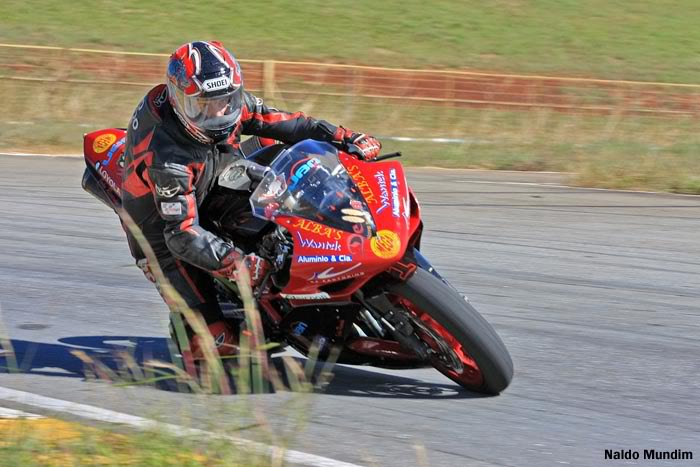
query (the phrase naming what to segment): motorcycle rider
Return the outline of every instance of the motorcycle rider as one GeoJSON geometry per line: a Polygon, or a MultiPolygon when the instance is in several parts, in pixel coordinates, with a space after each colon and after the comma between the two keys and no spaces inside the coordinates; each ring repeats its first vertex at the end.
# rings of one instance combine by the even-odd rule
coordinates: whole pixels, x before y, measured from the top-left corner
{"type": "MultiPolygon", "coordinates": [[[[378,156],[382,144],[373,137],[306,116],[300,112],[290,113],[266,106],[261,99],[246,91],[240,67],[233,55],[218,41],[197,41],[182,45],[170,57],[166,72],[167,82],[151,89],[137,107],[129,123],[125,148],[125,169],[122,189],[124,209],[140,230],[153,251],[164,276],[190,309],[200,313],[215,341],[219,355],[229,355],[237,351],[238,331],[223,320],[211,274],[235,280],[241,267],[247,268],[252,286],[258,285],[269,268],[267,261],[254,254],[248,254],[200,225],[197,211],[223,170],[241,156],[241,134],[255,135],[292,144],[305,139],[314,139],[338,144],[346,148],[353,146],[364,160],[371,160],[378,156]]],[[[155,280],[141,247],[132,235],[127,232],[130,248],[139,266],[150,280],[155,280]]],[[[187,328],[190,344],[190,358],[202,358],[201,341],[187,328]]],[[[172,317],[180,311],[177,303],[164,295],[172,317]]]]}

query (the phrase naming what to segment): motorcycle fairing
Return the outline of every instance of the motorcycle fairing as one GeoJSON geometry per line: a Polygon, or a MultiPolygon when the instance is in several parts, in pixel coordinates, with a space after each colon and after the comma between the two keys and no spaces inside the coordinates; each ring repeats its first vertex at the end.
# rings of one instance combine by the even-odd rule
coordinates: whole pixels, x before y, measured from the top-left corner
{"type": "Polygon", "coordinates": [[[92,132],[84,135],[84,146],[83,151],[87,167],[83,179],[83,188],[114,209],[121,206],[121,187],[123,174],[124,156],[124,145],[126,138],[126,129],[111,128],[92,132]]]}
{"type": "Polygon", "coordinates": [[[270,165],[271,170],[251,196],[251,204],[256,215],[273,221],[287,229],[294,243],[294,255],[291,266],[289,281],[280,296],[296,302],[348,301],[353,293],[366,282],[402,258],[420,224],[418,207],[409,191],[401,165],[396,161],[367,163],[339,151],[329,144],[307,140],[288,148],[270,165]],[[342,202],[335,202],[333,190],[321,189],[330,186],[341,192],[336,195],[342,202]],[[313,178],[320,169],[324,174],[323,180],[313,178]]]}

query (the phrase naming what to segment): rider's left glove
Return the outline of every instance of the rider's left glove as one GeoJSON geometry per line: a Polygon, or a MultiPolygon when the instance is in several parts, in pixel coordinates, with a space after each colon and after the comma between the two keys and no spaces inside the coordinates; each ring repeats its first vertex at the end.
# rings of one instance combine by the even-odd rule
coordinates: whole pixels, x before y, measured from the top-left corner
{"type": "Polygon", "coordinates": [[[338,127],[334,135],[334,142],[342,144],[347,152],[365,161],[370,161],[378,157],[382,147],[381,142],[371,136],[354,132],[341,126],[342,127],[338,127]]]}
{"type": "Polygon", "coordinates": [[[222,262],[223,267],[213,272],[214,275],[236,281],[240,278],[240,273],[243,268],[247,269],[251,287],[259,285],[265,277],[271,267],[270,263],[265,259],[253,253],[249,254],[243,255],[241,251],[237,249],[233,249],[224,259],[222,262]]]}

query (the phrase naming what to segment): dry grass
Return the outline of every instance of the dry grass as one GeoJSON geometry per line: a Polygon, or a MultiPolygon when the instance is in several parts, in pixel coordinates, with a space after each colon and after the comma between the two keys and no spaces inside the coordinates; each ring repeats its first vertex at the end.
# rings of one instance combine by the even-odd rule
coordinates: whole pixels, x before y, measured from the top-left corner
{"type": "MultiPolygon", "coordinates": [[[[691,116],[656,116],[627,114],[623,109],[608,115],[564,113],[547,109],[515,110],[410,104],[394,100],[280,94],[271,104],[283,109],[302,110],[308,114],[383,137],[385,152],[402,150],[406,165],[521,170],[563,171],[577,174],[574,183],[584,186],[665,191],[700,194],[700,120],[691,116]],[[460,139],[462,143],[402,142],[391,139],[397,137],[460,139]]],[[[45,84],[33,82],[2,81],[0,91],[5,97],[6,118],[13,118],[0,124],[0,151],[80,153],[83,133],[102,128],[125,126],[136,104],[148,87],[117,87],[111,90],[103,85],[86,85],[79,88],[63,83],[45,84]],[[30,106],[25,105],[28,101],[36,103],[30,106]]]]}
{"type": "MultiPolygon", "coordinates": [[[[253,298],[247,274],[243,273],[237,282],[227,285],[239,292],[245,306],[245,322],[240,335],[240,350],[235,356],[222,359],[218,355],[213,338],[200,315],[189,308],[163,275],[152,250],[126,212],[120,212],[121,217],[147,256],[162,293],[171,306],[176,337],[187,350],[189,345],[184,328],[186,323],[201,340],[204,357],[195,367],[189,366],[177,355],[172,355],[172,362],[154,361],[137,362],[132,354],[125,351],[108,357],[118,362],[116,368],[78,349],[71,352],[84,363],[87,380],[121,386],[156,385],[166,380],[176,381],[180,390],[197,395],[239,395],[235,400],[204,399],[212,413],[217,413],[215,426],[209,429],[215,434],[207,439],[177,436],[162,428],[134,433],[116,433],[111,429],[98,429],[54,419],[15,421],[0,421],[0,456],[3,465],[13,466],[42,465],[180,465],[273,466],[282,465],[284,452],[308,422],[312,392],[327,382],[333,362],[324,362],[321,372],[316,371],[316,355],[312,352],[305,367],[291,357],[282,357],[283,371],[271,364],[267,351],[272,344],[266,344],[260,317],[253,298]],[[271,392],[289,394],[280,410],[285,416],[284,428],[273,427],[253,398],[241,397],[249,394],[271,392]],[[272,452],[263,446],[237,442],[229,436],[239,430],[241,419],[254,421],[249,431],[258,441],[275,448],[272,452]],[[308,375],[314,375],[313,383],[308,375]]],[[[0,327],[0,353],[5,359],[8,371],[18,371],[11,340],[0,327]]]]}

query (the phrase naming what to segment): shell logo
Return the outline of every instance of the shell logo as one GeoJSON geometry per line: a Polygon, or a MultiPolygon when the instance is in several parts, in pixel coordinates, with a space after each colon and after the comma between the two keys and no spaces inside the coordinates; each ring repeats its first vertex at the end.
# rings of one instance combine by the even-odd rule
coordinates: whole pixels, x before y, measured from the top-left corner
{"type": "Polygon", "coordinates": [[[378,231],[376,236],[371,238],[370,246],[374,254],[381,258],[388,259],[394,258],[400,253],[401,247],[401,241],[399,237],[395,232],[386,229],[378,231]]]}
{"type": "Polygon", "coordinates": [[[108,150],[108,149],[117,139],[116,135],[109,133],[111,134],[104,134],[99,136],[94,140],[93,145],[93,151],[98,154],[102,153],[108,150]]]}

